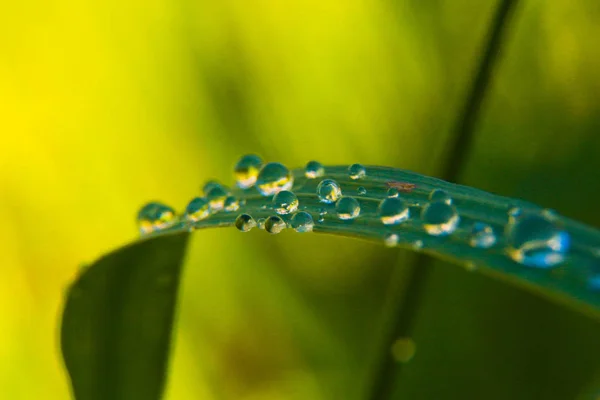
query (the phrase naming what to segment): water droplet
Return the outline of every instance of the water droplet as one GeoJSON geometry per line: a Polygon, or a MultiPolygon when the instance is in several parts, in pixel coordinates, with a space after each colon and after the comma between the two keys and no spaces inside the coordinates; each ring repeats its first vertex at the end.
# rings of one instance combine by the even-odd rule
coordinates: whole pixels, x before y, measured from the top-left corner
{"type": "Polygon", "coordinates": [[[478,248],[488,248],[494,245],[497,239],[491,226],[480,222],[476,222],[473,226],[471,231],[470,242],[470,246],[478,248]]]}
{"type": "Polygon", "coordinates": [[[363,178],[366,174],[366,169],[363,165],[355,163],[349,166],[348,171],[349,175],[351,179],[355,180],[363,178]]]}
{"type": "Polygon", "coordinates": [[[339,185],[336,181],[329,179],[323,179],[317,187],[317,194],[321,202],[328,203],[333,203],[337,201],[341,197],[342,193],[341,189],[339,185]]]}
{"type": "Polygon", "coordinates": [[[259,218],[257,221],[257,225],[260,229],[264,229],[265,227],[265,223],[266,219],[264,218],[259,218]]]}
{"type": "Polygon", "coordinates": [[[229,188],[220,184],[216,184],[211,186],[205,195],[207,200],[208,200],[211,211],[218,211],[223,209],[225,201],[228,196],[230,192],[229,188]]]}
{"type": "Polygon", "coordinates": [[[392,344],[391,351],[393,357],[397,362],[404,363],[408,363],[414,356],[416,352],[416,344],[411,338],[407,337],[403,337],[398,339],[392,344]]]}
{"type": "Polygon", "coordinates": [[[216,187],[222,186],[223,185],[219,182],[215,180],[208,180],[204,185],[202,189],[204,196],[206,196],[210,190],[211,190],[216,187]]]}
{"type": "Polygon", "coordinates": [[[176,217],[174,209],[160,202],[150,202],[142,207],[138,213],[137,220],[141,235],[152,233],[165,228],[171,225],[176,221],[176,217]]]}
{"type": "Polygon", "coordinates": [[[393,225],[398,224],[408,219],[410,215],[410,211],[408,207],[405,202],[401,199],[396,197],[389,197],[382,200],[379,205],[378,210],[378,214],[383,224],[388,225],[393,225]]]}
{"type": "Polygon", "coordinates": [[[238,200],[235,196],[229,196],[225,199],[224,204],[224,210],[228,212],[236,211],[240,208],[240,204],[238,200]]]}
{"type": "Polygon", "coordinates": [[[253,154],[249,154],[241,157],[234,167],[234,174],[237,186],[243,189],[251,188],[256,183],[259,172],[264,161],[257,155],[253,154]]]}
{"type": "Polygon", "coordinates": [[[359,186],[361,187],[358,187],[357,191],[359,195],[365,195],[367,194],[367,190],[363,186],[359,186]]]}
{"type": "Polygon", "coordinates": [[[265,222],[265,230],[270,233],[272,234],[276,234],[281,232],[286,226],[285,222],[278,216],[270,216],[265,222]]]}
{"type": "Polygon", "coordinates": [[[249,231],[257,225],[254,219],[248,214],[243,213],[245,214],[242,214],[238,215],[235,221],[235,225],[237,229],[243,232],[247,232],[249,231]]]}
{"type": "Polygon", "coordinates": [[[320,208],[319,213],[318,223],[319,222],[323,223],[325,215],[327,214],[327,210],[324,208],[320,208]]]}
{"type": "Polygon", "coordinates": [[[441,189],[434,189],[430,192],[429,196],[429,200],[432,202],[441,202],[445,203],[449,205],[452,204],[452,199],[448,193],[445,190],[441,189]]]}
{"type": "Polygon", "coordinates": [[[460,220],[460,218],[455,208],[447,203],[441,202],[428,203],[422,210],[421,217],[425,229],[428,234],[435,236],[444,236],[452,233],[456,228],[460,220]]]}
{"type": "Polygon", "coordinates": [[[509,218],[515,218],[519,217],[522,213],[522,210],[518,207],[513,207],[509,209],[508,214],[509,218]]]}
{"type": "Polygon", "coordinates": [[[547,268],[552,267],[564,261],[570,246],[570,235],[565,231],[559,228],[552,222],[542,216],[532,215],[522,215],[517,218],[513,218],[510,220],[506,230],[508,245],[508,252],[512,259],[517,262],[526,266],[540,268],[547,268]]]}
{"type": "Polygon", "coordinates": [[[424,242],[421,240],[415,240],[411,245],[411,246],[414,250],[418,250],[423,248],[424,246],[424,242]]]}
{"type": "Polygon", "coordinates": [[[322,164],[317,161],[310,161],[306,164],[305,171],[305,176],[310,179],[318,178],[323,176],[325,172],[325,170],[322,164]]]}
{"type": "Polygon", "coordinates": [[[384,240],[384,245],[387,247],[393,247],[397,245],[399,241],[399,237],[397,234],[393,233],[389,233],[385,235],[384,240]]]}
{"type": "Polygon", "coordinates": [[[200,197],[194,197],[188,204],[185,211],[185,218],[189,221],[196,222],[205,218],[210,214],[209,205],[207,199],[200,197]]]}
{"type": "Polygon", "coordinates": [[[271,196],[283,190],[288,190],[292,188],[293,184],[293,176],[286,166],[277,162],[272,162],[264,165],[258,175],[256,182],[257,190],[264,196],[271,196]]]}
{"type": "Polygon", "coordinates": [[[291,227],[298,232],[309,232],[313,230],[314,222],[312,217],[309,213],[304,211],[300,211],[293,215],[291,222],[291,227]]]}
{"type": "Polygon", "coordinates": [[[394,198],[399,196],[399,191],[397,188],[393,187],[391,188],[389,188],[386,195],[387,197],[394,198]]]}
{"type": "Polygon", "coordinates": [[[348,220],[356,218],[360,213],[360,204],[355,198],[351,197],[341,197],[336,203],[336,211],[339,218],[343,220],[348,220]]]}
{"type": "Polygon", "coordinates": [[[298,209],[299,203],[297,196],[291,191],[283,190],[276,194],[273,198],[273,204],[276,212],[283,215],[293,213],[298,209]]]}

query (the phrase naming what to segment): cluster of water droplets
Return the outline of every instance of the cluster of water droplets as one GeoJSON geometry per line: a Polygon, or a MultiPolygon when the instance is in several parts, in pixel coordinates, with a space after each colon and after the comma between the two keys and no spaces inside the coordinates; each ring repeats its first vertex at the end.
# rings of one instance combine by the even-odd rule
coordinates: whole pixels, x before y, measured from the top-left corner
{"type": "MultiPolygon", "coordinates": [[[[424,191],[415,184],[405,183],[421,191],[416,195],[409,195],[400,181],[394,186],[369,180],[369,169],[359,163],[348,166],[346,177],[333,174],[327,176],[325,167],[316,160],[307,163],[300,178],[304,183],[294,192],[294,174],[283,164],[276,162],[265,163],[258,155],[242,156],[233,169],[236,189],[232,189],[216,181],[208,181],[202,189],[202,196],[194,197],[187,205],[182,215],[178,216],[172,208],[159,202],[148,203],[138,212],[139,231],[145,236],[181,223],[192,229],[197,223],[219,213],[241,212],[235,219],[234,225],[243,233],[258,227],[274,235],[289,227],[298,232],[311,232],[316,224],[327,224],[326,218],[336,219],[352,225],[356,219],[366,219],[366,224],[380,223],[382,227],[383,241],[386,246],[393,247],[401,243],[409,243],[415,248],[422,248],[430,240],[460,240],[468,246],[483,251],[500,250],[515,262],[528,267],[549,268],[564,262],[569,252],[571,239],[569,233],[556,224],[555,213],[527,212],[514,208],[507,215],[507,223],[501,226],[461,215],[453,198],[447,191],[439,188],[424,191]],[[414,232],[424,232],[419,239],[404,239],[405,225],[414,232]],[[252,199],[256,212],[255,216],[245,204],[252,199]],[[256,205],[261,197],[268,198],[256,205]]],[[[600,276],[596,286],[600,287],[600,276]]]]}

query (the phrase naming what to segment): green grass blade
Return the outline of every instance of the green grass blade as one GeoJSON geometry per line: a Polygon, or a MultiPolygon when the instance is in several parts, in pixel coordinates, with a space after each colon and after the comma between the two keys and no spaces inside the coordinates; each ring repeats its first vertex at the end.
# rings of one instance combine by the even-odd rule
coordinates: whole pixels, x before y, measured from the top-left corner
{"type": "Polygon", "coordinates": [[[164,386],[179,282],[188,234],[183,233],[142,240],[105,256],[87,268],[69,289],[62,319],[61,346],[64,361],[71,379],[74,397],[78,400],[138,400],[160,399],[164,386]]]}

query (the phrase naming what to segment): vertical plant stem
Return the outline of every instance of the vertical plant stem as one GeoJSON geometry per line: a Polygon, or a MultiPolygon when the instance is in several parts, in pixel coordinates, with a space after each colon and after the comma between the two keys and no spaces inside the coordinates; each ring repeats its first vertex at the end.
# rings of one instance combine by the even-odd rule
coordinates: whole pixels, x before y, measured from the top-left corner
{"type": "MultiPolygon", "coordinates": [[[[478,65],[475,77],[467,93],[466,99],[450,138],[449,149],[443,167],[443,179],[454,183],[459,178],[472,147],[475,126],[480,113],[495,65],[499,57],[504,37],[518,0],[500,0],[485,40],[484,49],[478,65]]],[[[404,274],[394,274],[393,278],[406,280],[406,289],[402,292],[393,294],[391,317],[390,321],[386,324],[382,348],[379,353],[380,359],[376,369],[372,388],[369,395],[371,400],[392,399],[395,378],[401,371],[401,365],[396,363],[392,358],[390,350],[393,343],[397,338],[411,336],[424,294],[424,290],[432,268],[431,258],[420,253],[408,272],[404,274]]],[[[392,282],[391,289],[397,289],[400,285],[392,282]]]]}

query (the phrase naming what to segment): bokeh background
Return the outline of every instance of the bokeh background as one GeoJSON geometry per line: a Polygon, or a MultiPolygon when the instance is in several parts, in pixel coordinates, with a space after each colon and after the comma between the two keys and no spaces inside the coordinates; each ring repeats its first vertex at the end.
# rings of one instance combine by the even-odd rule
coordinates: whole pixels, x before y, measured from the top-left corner
{"type": "MultiPolygon", "coordinates": [[[[296,168],[312,158],[327,164],[354,163],[390,165],[440,177],[452,130],[476,65],[496,1],[441,0],[211,1],[176,0],[122,1],[28,0],[2,3],[0,15],[0,250],[0,399],[69,399],[69,383],[59,355],[57,333],[64,290],[81,265],[136,238],[135,211],[147,200],[160,199],[181,209],[209,177],[232,183],[232,166],[241,154],[253,152],[296,168]]],[[[351,240],[286,232],[274,237],[257,230],[245,235],[230,229],[195,232],[187,262],[167,399],[365,399],[374,377],[391,304],[390,282],[399,291],[404,267],[415,260],[412,253],[351,240]]],[[[506,36],[504,49],[460,182],[497,193],[531,200],[599,228],[600,153],[600,3],[596,0],[521,0],[506,36]]],[[[600,365],[600,323],[513,288],[439,261],[427,285],[413,336],[417,349],[414,359],[401,370],[394,391],[398,399],[572,399],[591,382],[600,365]]]]}

